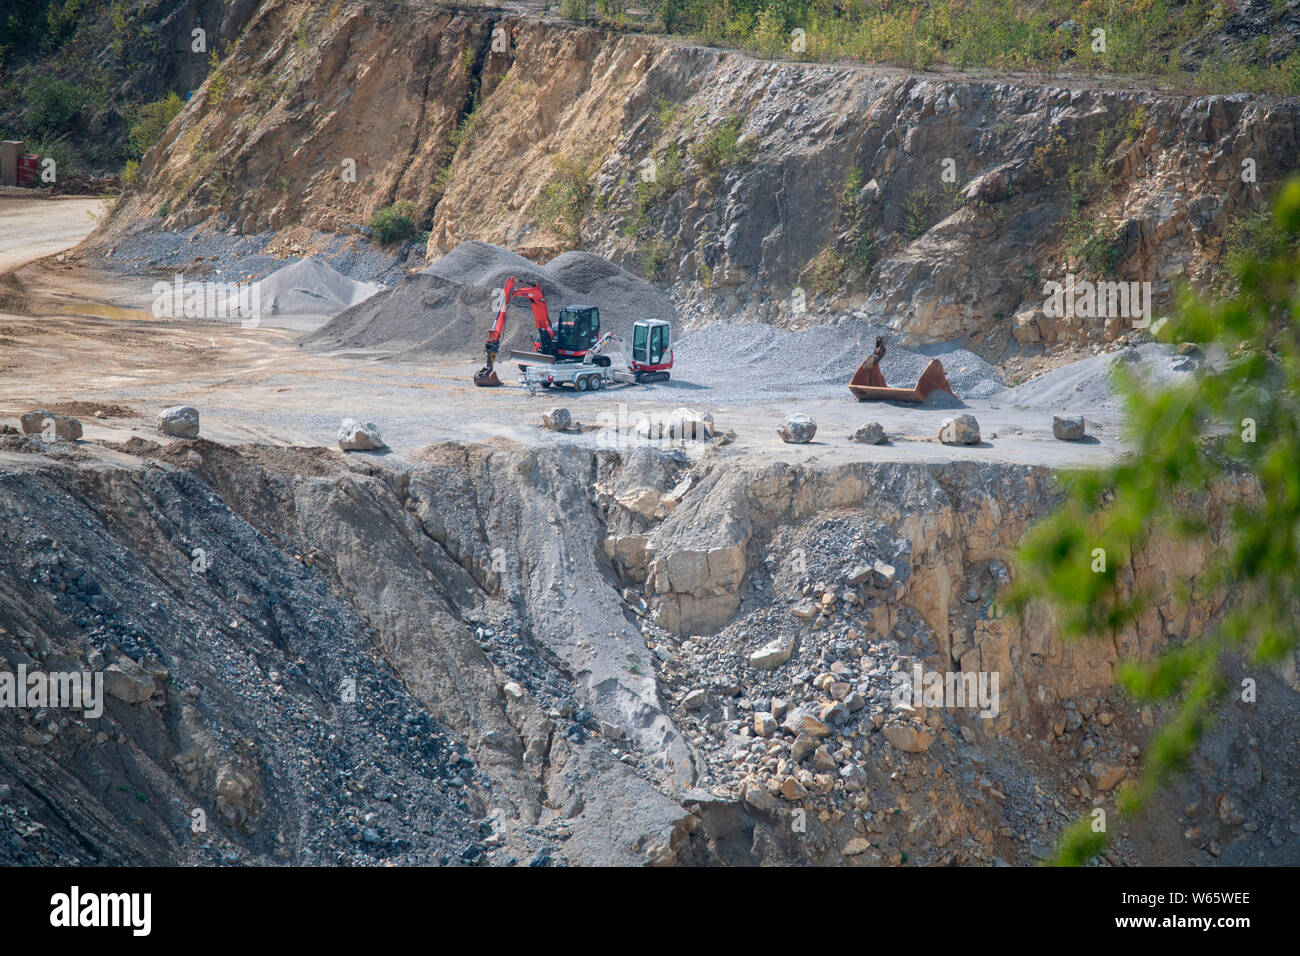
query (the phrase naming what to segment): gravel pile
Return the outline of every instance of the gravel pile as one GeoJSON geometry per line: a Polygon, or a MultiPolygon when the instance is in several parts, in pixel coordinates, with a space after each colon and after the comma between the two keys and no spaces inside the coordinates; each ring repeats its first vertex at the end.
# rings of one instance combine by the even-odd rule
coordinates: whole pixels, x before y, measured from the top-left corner
{"type": "MultiPolygon", "coordinates": [[[[911,388],[931,359],[939,357],[956,394],[962,399],[993,398],[1005,389],[996,369],[974,353],[949,343],[908,348],[899,344],[895,333],[861,319],[851,319],[837,326],[818,326],[792,332],[761,323],[715,323],[682,337],[675,345],[675,360],[685,376],[694,371],[696,380],[706,378],[700,371],[711,368],[726,373],[712,377],[713,401],[734,404],[768,401],[785,397],[848,398],[847,384],[862,361],[871,354],[877,336],[883,336],[888,350],[880,366],[888,384],[911,388]]],[[[949,396],[931,395],[936,407],[958,406],[949,396]]]]}
{"type": "Polygon", "coordinates": [[[1006,390],[998,396],[999,404],[1030,408],[1051,408],[1063,410],[1095,411],[1100,408],[1118,409],[1120,401],[1111,379],[1111,371],[1117,363],[1124,363],[1131,374],[1147,377],[1154,385],[1163,386],[1176,383],[1197,370],[1203,363],[1199,357],[1178,354],[1176,347],[1158,343],[1148,343],[1116,353],[1102,353],[1044,373],[1014,388],[1006,390]]]}
{"type": "Polygon", "coordinates": [[[317,257],[308,257],[276,271],[257,283],[262,309],[274,314],[297,314],[332,315],[361,302],[378,292],[382,287],[376,283],[358,282],[348,278],[317,257]]]}
{"type": "MultiPolygon", "coordinates": [[[[494,299],[510,276],[523,284],[541,284],[553,320],[566,305],[596,305],[600,310],[602,331],[612,331],[627,339],[636,320],[643,318],[673,318],[672,304],[664,292],[606,260],[586,253],[566,253],[544,267],[504,248],[477,241],[463,243],[417,275],[408,276],[392,288],[348,310],[302,341],[310,347],[383,349],[400,359],[417,360],[447,356],[466,358],[479,356],[495,315],[494,299]]],[[[512,308],[502,340],[502,351],[531,348],[533,327],[530,306],[519,300],[512,308]]]]}
{"type": "MultiPolygon", "coordinates": [[[[181,231],[142,231],[123,238],[98,260],[115,272],[127,275],[184,272],[195,277],[238,281],[263,279],[286,265],[286,260],[266,253],[275,236],[269,232],[248,236],[236,236],[192,227],[181,231]]],[[[410,260],[422,261],[422,252],[416,243],[387,247],[366,240],[360,235],[316,235],[326,239],[324,250],[319,257],[340,273],[354,280],[390,284],[404,275],[410,260]]]]}

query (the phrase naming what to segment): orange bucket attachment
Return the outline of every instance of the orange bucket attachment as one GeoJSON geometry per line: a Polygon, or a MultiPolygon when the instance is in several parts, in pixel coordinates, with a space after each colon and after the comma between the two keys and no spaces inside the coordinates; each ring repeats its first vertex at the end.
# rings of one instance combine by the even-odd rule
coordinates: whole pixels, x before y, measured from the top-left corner
{"type": "Polygon", "coordinates": [[[504,385],[493,368],[489,366],[485,366],[474,374],[473,379],[474,384],[479,387],[495,387],[504,385]]]}
{"type": "Polygon", "coordinates": [[[886,352],[882,338],[878,338],[874,354],[860,365],[849,384],[850,391],[860,401],[875,400],[898,401],[921,403],[937,388],[956,396],[948,381],[941,362],[937,359],[932,359],[923,372],[914,388],[901,388],[888,386],[879,368],[879,362],[886,352]]]}

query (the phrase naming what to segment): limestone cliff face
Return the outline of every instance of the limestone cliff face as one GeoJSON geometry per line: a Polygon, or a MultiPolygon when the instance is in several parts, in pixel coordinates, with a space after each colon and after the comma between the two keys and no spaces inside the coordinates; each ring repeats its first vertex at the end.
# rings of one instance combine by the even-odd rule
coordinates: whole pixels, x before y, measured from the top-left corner
{"type": "MultiPolygon", "coordinates": [[[[103,670],[108,698],[102,719],[71,711],[0,708],[0,741],[23,789],[0,806],[7,827],[27,811],[44,828],[0,847],[2,860],[391,862],[560,857],[576,863],[945,862],[1029,861],[1065,822],[1140,769],[1140,747],[1155,720],[1111,688],[1115,660],[1143,656],[1203,630],[1217,600],[1196,582],[1187,609],[1176,604],[1164,575],[1198,576],[1207,552],[1155,542],[1121,582],[1157,595],[1146,617],[1110,642],[1065,644],[1045,610],[999,617],[994,601],[1017,539],[1053,502],[1048,473],[1017,466],[873,464],[803,468],[708,454],[692,465],[644,449],[618,454],[574,447],[531,449],[508,443],[431,445],[402,468],[326,450],[196,444],[164,447],[137,438],[122,445],[11,456],[0,519],[0,571],[15,587],[0,594],[0,669],[103,670]],[[899,706],[890,698],[894,676],[914,671],[1000,674],[996,714],[959,704],[899,706]],[[190,809],[209,813],[210,840],[192,840],[190,809]],[[789,825],[794,810],[806,812],[806,836],[789,825]],[[775,637],[780,652],[754,660],[775,637]]],[[[1261,709],[1233,707],[1161,818],[1201,804],[1197,840],[1173,832],[1151,842],[1167,862],[1205,861],[1200,847],[1220,845],[1227,859],[1254,859],[1265,837],[1279,847],[1296,804],[1295,782],[1258,768],[1281,765],[1299,713],[1294,689],[1258,672],[1261,709]]],[[[1112,863],[1146,859],[1122,842],[1112,863]]],[[[1226,524],[1210,500],[1210,526],[1226,524]]],[[[1294,840],[1277,859],[1296,861],[1294,840]]]]}
{"type": "Polygon", "coordinates": [[[1048,608],[1031,604],[1023,616],[1003,613],[996,598],[1011,578],[1011,556],[1023,534],[1049,513],[1056,497],[1049,469],[963,463],[925,467],[859,463],[826,469],[803,469],[786,466],[706,468],[664,498],[655,521],[628,514],[639,498],[627,492],[604,499],[610,512],[605,550],[629,584],[643,584],[658,625],[683,636],[747,628],[750,614],[776,601],[789,602],[782,631],[852,624],[862,635],[909,640],[945,670],[1000,672],[1005,676],[1001,730],[1054,702],[1102,691],[1114,682],[1114,665],[1122,658],[1146,659],[1172,641],[1203,632],[1223,595],[1198,593],[1186,607],[1176,601],[1165,579],[1175,576],[1198,580],[1210,559],[1205,549],[1158,537],[1122,574],[1123,587],[1154,595],[1152,605],[1133,628],[1108,641],[1066,642],[1048,608]],[[797,551],[806,567],[790,580],[821,578],[821,590],[851,593],[852,606],[841,598],[801,623],[797,595],[783,591],[782,568],[797,551]],[[852,566],[869,564],[884,559],[896,576],[884,586],[846,582],[852,566]],[[863,536],[845,546],[840,526],[861,526],[863,536]]]}
{"type": "Polygon", "coordinates": [[[314,231],[347,232],[395,199],[412,202],[432,258],[471,238],[496,242],[541,260],[577,244],[672,284],[692,315],[742,314],[784,324],[806,323],[796,288],[812,314],[857,309],[920,337],[969,335],[988,352],[1023,342],[1101,339],[1118,335],[1124,323],[1057,324],[1040,315],[1044,282],[1067,273],[1154,283],[1159,308],[1174,276],[1196,277],[1212,259],[1227,223],[1261,206],[1271,186],[1300,162],[1300,104],[1252,95],[1206,97],[1039,82],[908,74],[889,69],[767,61],[651,36],[620,35],[501,13],[344,1],[329,8],[281,0],[261,6],[243,38],[143,163],[143,184],[123,202],[97,241],[108,242],[131,229],[205,226],[245,233],[271,230],[309,240],[314,231]],[[548,185],[566,183],[559,204],[542,202],[548,185]]]}

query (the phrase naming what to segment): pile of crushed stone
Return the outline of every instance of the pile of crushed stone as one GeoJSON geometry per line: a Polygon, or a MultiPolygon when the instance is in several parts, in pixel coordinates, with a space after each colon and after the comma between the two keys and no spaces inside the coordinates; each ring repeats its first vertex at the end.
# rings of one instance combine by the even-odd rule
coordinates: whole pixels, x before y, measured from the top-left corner
{"type": "MultiPolygon", "coordinates": [[[[872,354],[877,336],[884,336],[887,353],[881,364],[882,373],[890,386],[912,387],[932,359],[939,358],[958,399],[987,399],[999,394],[1006,388],[996,369],[977,354],[953,344],[901,346],[896,333],[861,319],[847,319],[836,325],[815,326],[792,332],[759,322],[715,322],[683,337],[675,343],[675,361],[686,376],[688,369],[716,369],[720,374],[710,377],[715,401],[741,404],[790,397],[851,398],[847,386],[859,364],[872,354]]],[[[929,407],[959,407],[961,402],[942,392],[930,395],[929,407]]]]}
{"type": "MultiPolygon", "coordinates": [[[[404,278],[392,287],[344,311],[320,329],[304,337],[301,343],[311,348],[380,350],[392,358],[414,360],[442,357],[468,358],[480,356],[496,313],[493,302],[509,277],[519,284],[540,284],[553,322],[565,305],[594,305],[600,309],[601,328],[629,339],[634,322],[648,318],[672,320],[675,314],[668,294],[600,256],[578,252],[565,253],[543,266],[501,247],[478,241],[462,243],[421,272],[404,278]]],[[[517,299],[508,316],[501,347],[503,357],[511,349],[531,349],[534,328],[530,305],[517,299]]]]}
{"type": "Polygon", "coordinates": [[[355,281],[345,276],[318,257],[310,256],[273,272],[257,283],[262,310],[278,315],[334,315],[369,298],[383,287],[374,283],[355,281]]]}
{"type": "Polygon", "coordinates": [[[1175,346],[1161,343],[1146,343],[1115,353],[1102,353],[1053,369],[998,395],[998,405],[1031,408],[1052,408],[1085,412],[1120,407],[1121,401],[1112,380],[1112,371],[1117,363],[1123,362],[1130,374],[1145,378],[1156,387],[1180,384],[1205,364],[1200,357],[1181,355],[1175,346]]]}

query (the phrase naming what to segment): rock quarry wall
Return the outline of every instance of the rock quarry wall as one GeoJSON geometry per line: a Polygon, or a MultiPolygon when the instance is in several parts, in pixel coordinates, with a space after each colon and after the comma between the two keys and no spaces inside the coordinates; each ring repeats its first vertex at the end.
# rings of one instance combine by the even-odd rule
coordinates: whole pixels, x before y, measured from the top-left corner
{"type": "MultiPolygon", "coordinates": [[[[973,464],[804,467],[725,459],[712,447],[694,464],[650,450],[528,449],[509,443],[431,445],[401,467],[327,450],[130,443],[70,448],[6,435],[0,457],[0,655],[3,669],[102,672],[107,694],[102,718],[60,708],[4,708],[0,715],[0,767],[11,784],[0,795],[0,860],[97,862],[539,863],[982,862],[1032,859],[1062,824],[1136,772],[1153,717],[1112,690],[1113,665],[1198,633],[1215,609],[1215,595],[1196,595],[1187,607],[1158,602],[1129,634],[1091,644],[1064,643],[1044,609],[999,617],[994,602],[1015,542],[1053,503],[1050,474],[1037,468],[973,464]],[[984,718],[971,707],[893,706],[892,676],[917,666],[946,673],[1000,672],[1000,709],[984,718]],[[813,822],[807,838],[793,838],[789,815],[802,809],[813,822]],[[193,809],[205,811],[207,830],[192,830],[193,809]]],[[[1197,839],[1241,852],[1285,822],[1294,799],[1265,773],[1250,781],[1207,771],[1214,797],[1178,794],[1206,808],[1197,839]],[[1225,793],[1235,811],[1214,822],[1225,793]]],[[[1281,715],[1230,714],[1218,748],[1250,746],[1246,759],[1265,767],[1282,758],[1250,721],[1296,721],[1295,692],[1279,682],[1262,695],[1281,715]]],[[[1165,573],[1198,573],[1207,554],[1157,542],[1132,565],[1125,585],[1162,588],[1165,573]]],[[[1148,859],[1122,842],[1113,862],[1148,859]]]]}
{"type": "Polygon", "coordinates": [[[888,69],[769,61],[653,36],[615,34],[490,10],[464,11],[424,3],[384,4],[346,0],[329,8],[278,0],[260,6],[234,50],[145,159],[140,181],[91,244],[103,248],[132,230],[202,228],[254,233],[270,230],[308,243],[316,232],[355,232],[377,210],[398,200],[411,201],[431,259],[472,238],[504,245],[540,261],[574,246],[600,253],[674,288],[692,317],[739,313],[783,324],[802,324],[795,287],[812,313],[855,309],[926,339],[969,335],[990,353],[1023,344],[1114,339],[1125,322],[1051,320],[1040,312],[1043,283],[1071,271],[1094,278],[1153,282],[1157,309],[1169,301],[1170,279],[1202,277],[1232,220],[1262,207],[1271,188],[1300,162],[1300,104],[1257,95],[1201,96],[1030,79],[911,75],[888,69]]]}

